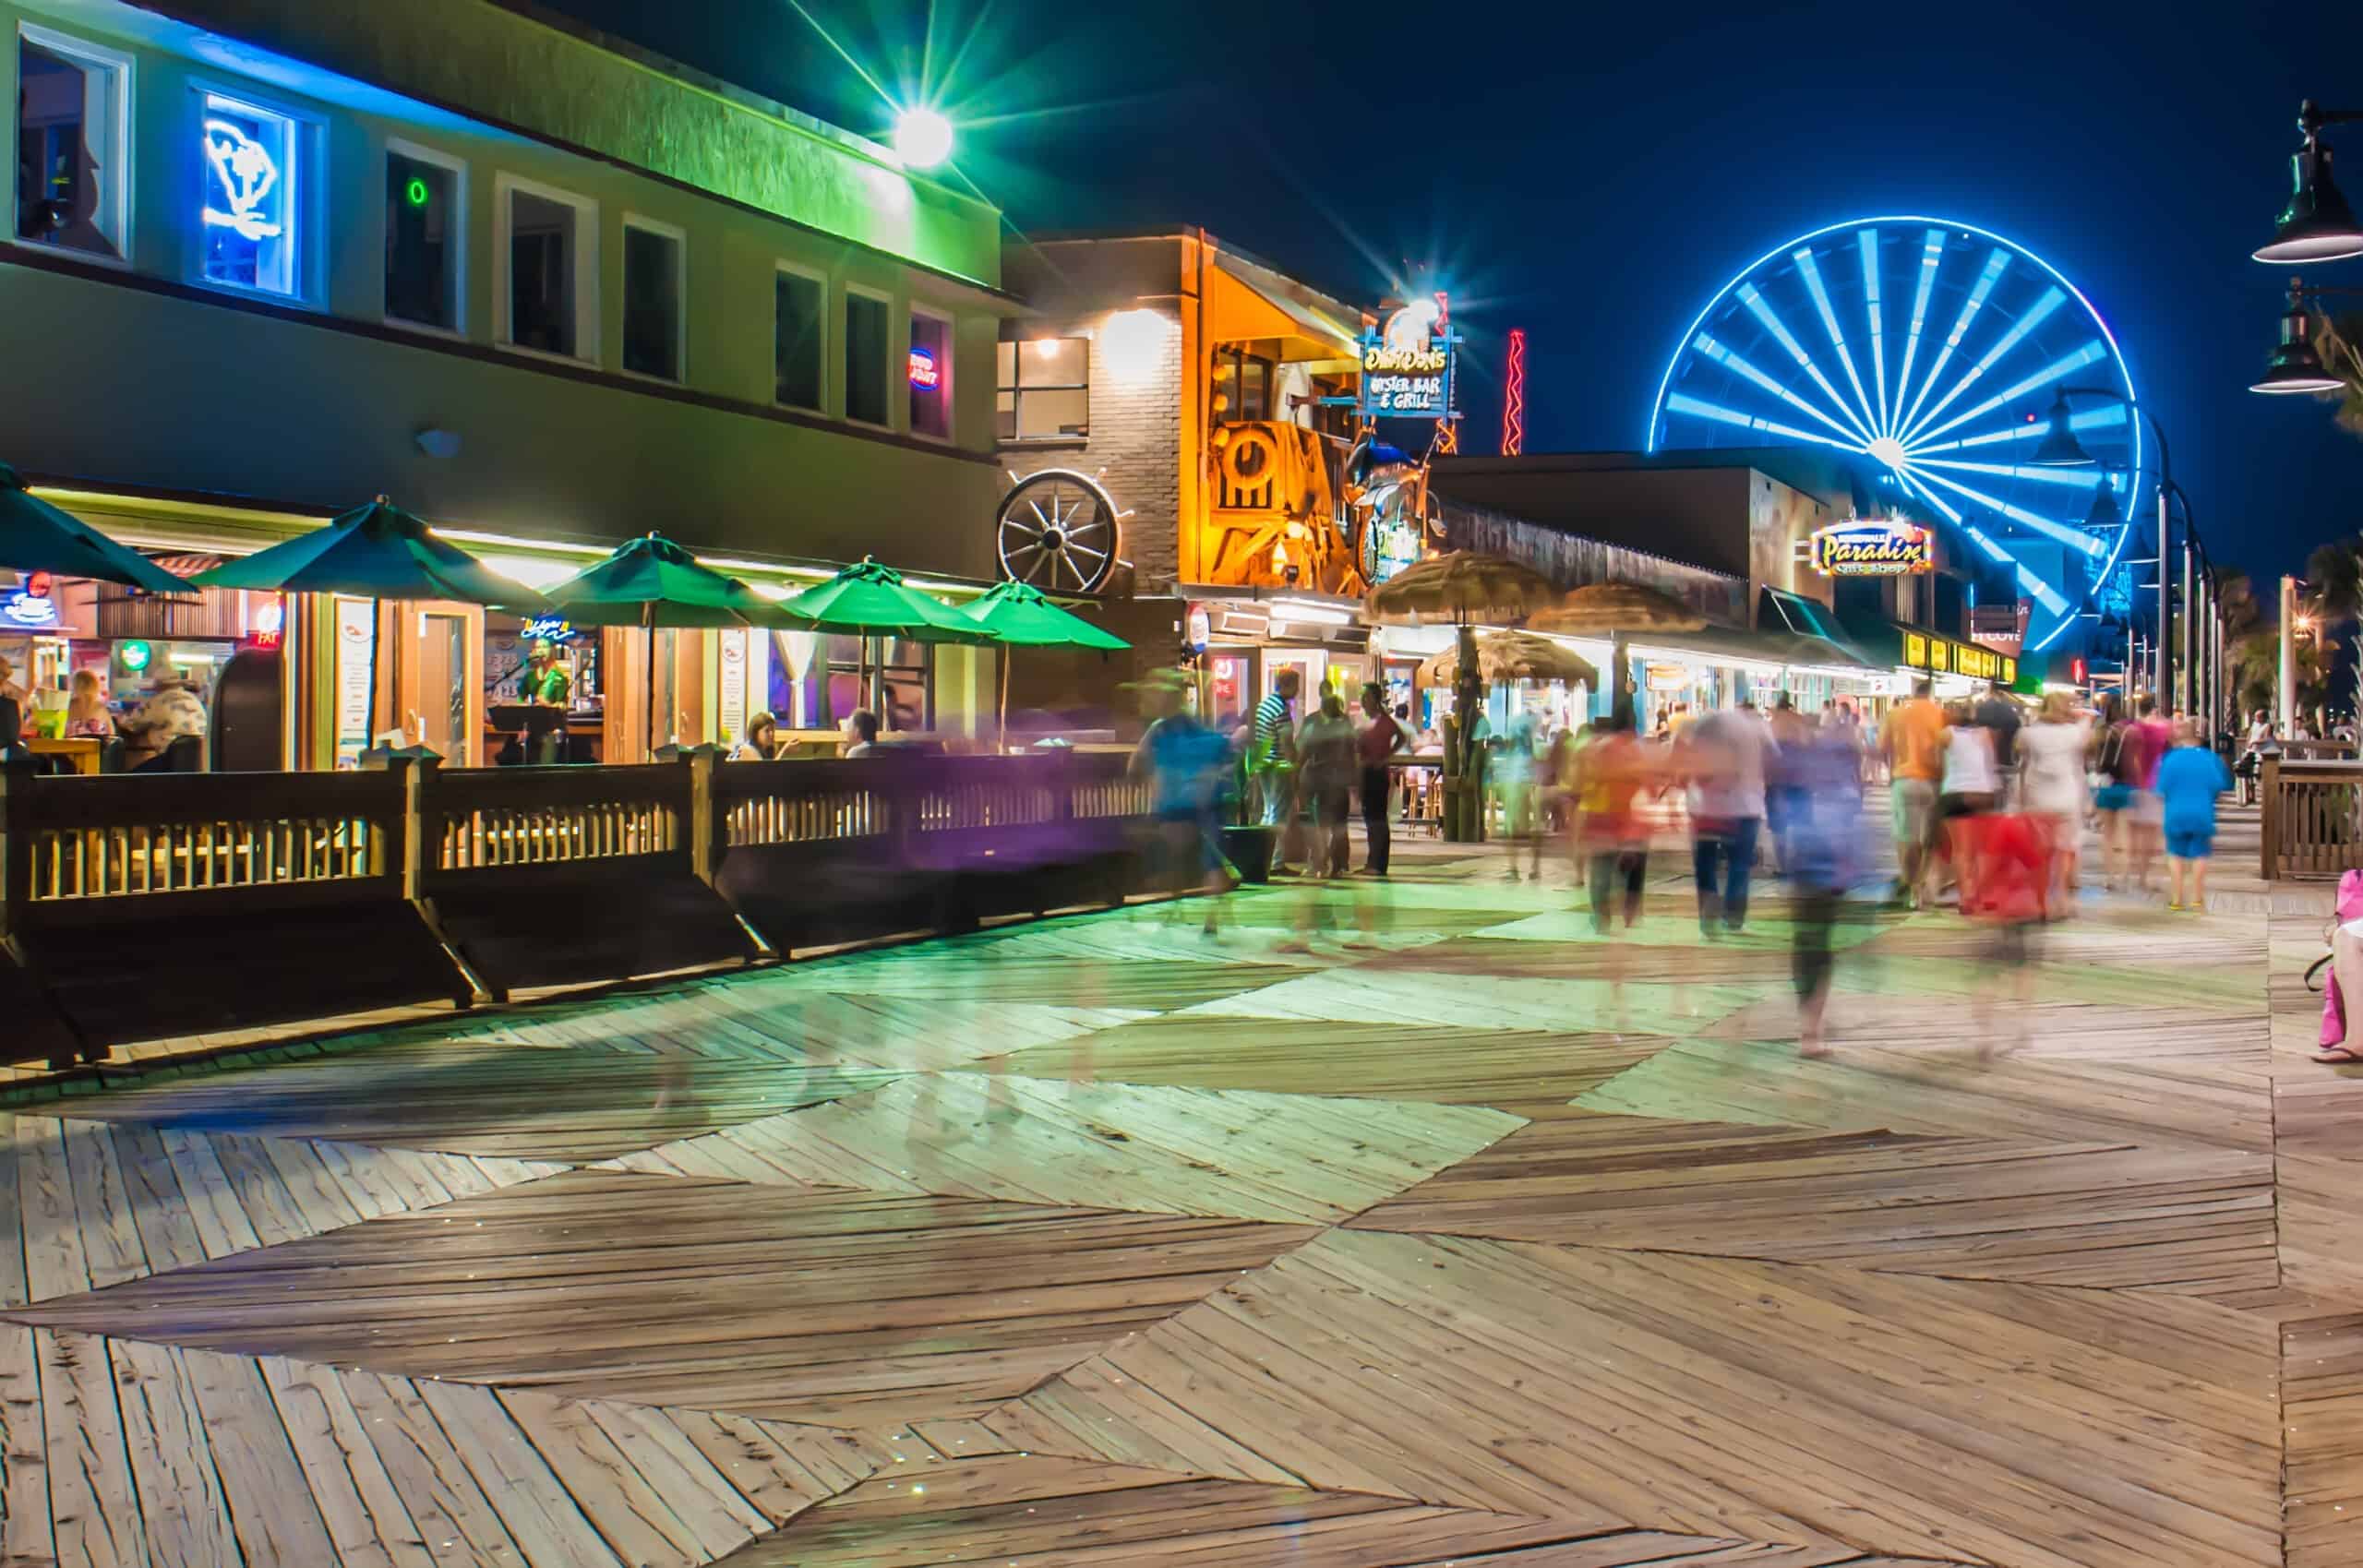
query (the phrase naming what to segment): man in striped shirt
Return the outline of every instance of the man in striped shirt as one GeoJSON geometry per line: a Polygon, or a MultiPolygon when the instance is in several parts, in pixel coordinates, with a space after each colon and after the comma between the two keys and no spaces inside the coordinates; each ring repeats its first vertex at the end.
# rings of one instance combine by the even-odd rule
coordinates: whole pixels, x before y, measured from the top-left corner
{"type": "Polygon", "coordinates": [[[1254,712],[1250,746],[1262,798],[1262,819],[1266,825],[1287,825],[1276,850],[1274,870],[1285,870],[1296,835],[1294,830],[1296,729],[1292,709],[1302,687],[1301,671],[1284,667],[1274,675],[1272,691],[1262,700],[1254,712]]]}

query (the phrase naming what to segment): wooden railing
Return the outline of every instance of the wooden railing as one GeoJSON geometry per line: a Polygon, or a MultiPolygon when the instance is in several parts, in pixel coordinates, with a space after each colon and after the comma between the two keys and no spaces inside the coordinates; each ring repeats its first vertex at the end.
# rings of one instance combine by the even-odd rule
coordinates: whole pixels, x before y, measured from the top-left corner
{"type": "Polygon", "coordinates": [[[2261,874],[2265,880],[2334,878],[2348,869],[2363,868],[2363,762],[2349,759],[2315,760],[2267,756],[2261,761],[2261,874]]]}
{"type": "Polygon", "coordinates": [[[433,871],[453,872],[675,853],[682,848],[691,780],[680,765],[659,763],[633,766],[432,771],[421,794],[427,851],[433,871]]]}

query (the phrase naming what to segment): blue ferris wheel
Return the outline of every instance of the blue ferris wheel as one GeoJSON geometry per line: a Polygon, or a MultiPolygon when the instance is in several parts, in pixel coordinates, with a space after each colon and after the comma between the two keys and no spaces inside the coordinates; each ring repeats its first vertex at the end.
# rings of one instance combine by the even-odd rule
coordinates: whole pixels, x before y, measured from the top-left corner
{"type": "Polygon", "coordinates": [[[2013,578],[2033,605],[2024,647],[2036,653],[2061,640],[2083,611],[2108,607],[2126,590],[2124,508],[2143,461],[2141,422],[2119,402],[2086,402],[2069,422],[2097,466],[2058,469],[2030,464],[2057,386],[2103,387],[2133,399],[2136,389],[2114,338],[2086,297],[2052,266],[2013,242],[1973,225],[1939,218],[1900,216],[1853,220],[1817,230],[1769,251],[1724,285],[1690,325],[1661,379],[1649,420],[1648,449],[1812,445],[1865,457],[1899,494],[1897,509],[1949,525],[2013,578]]]}

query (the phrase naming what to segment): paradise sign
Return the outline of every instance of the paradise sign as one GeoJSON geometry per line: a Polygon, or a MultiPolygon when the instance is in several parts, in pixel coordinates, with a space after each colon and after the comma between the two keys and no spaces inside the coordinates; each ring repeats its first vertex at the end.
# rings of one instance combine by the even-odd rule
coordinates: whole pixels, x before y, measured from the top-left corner
{"type": "Polygon", "coordinates": [[[1818,530],[1810,536],[1814,569],[1828,576],[1889,577],[1924,573],[1934,569],[1934,538],[1928,531],[1911,523],[1853,521],[1818,530]]]}

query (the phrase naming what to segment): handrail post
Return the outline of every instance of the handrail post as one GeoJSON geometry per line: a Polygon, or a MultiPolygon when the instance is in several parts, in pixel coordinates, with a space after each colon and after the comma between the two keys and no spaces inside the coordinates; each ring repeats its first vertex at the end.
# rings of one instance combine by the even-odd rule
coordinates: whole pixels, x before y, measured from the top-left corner
{"type": "Polygon", "coordinates": [[[396,775],[401,784],[401,805],[387,825],[386,843],[373,851],[371,874],[383,875],[390,866],[399,867],[405,898],[416,904],[422,900],[426,861],[433,837],[428,829],[433,782],[439,771],[441,756],[425,748],[389,749],[379,748],[365,754],[360,766],[366,771],[383,771],[396,775]]]}
{"type": "Polygon", "coordinates": [[[0,940],[15,937],[30,903],[32,890],[32,853],[29,789],[35,772],[30,760],[17,758],[0,760],[0,940]]]}
{"type": "Polygon", "coordinates": [[[2261,877],[2268,885],[2278,879],[2280,816],[2278,806],[2280,760],[2277,755],[2266,754],[2261,757],[2260,790],[2261,816],[2261,877]]]}
{"type": "Polygon", "coordinates": [[[715,808],[715,765],[720,753],[719,748],[702,745],[680,749],[680,759],[688,763],[690,773],[690,794],[689,820],[685,826],[688,834],[692,874],[709,886],[714,886],[725,850],[721,839],[722,815],[715,808]]]}

